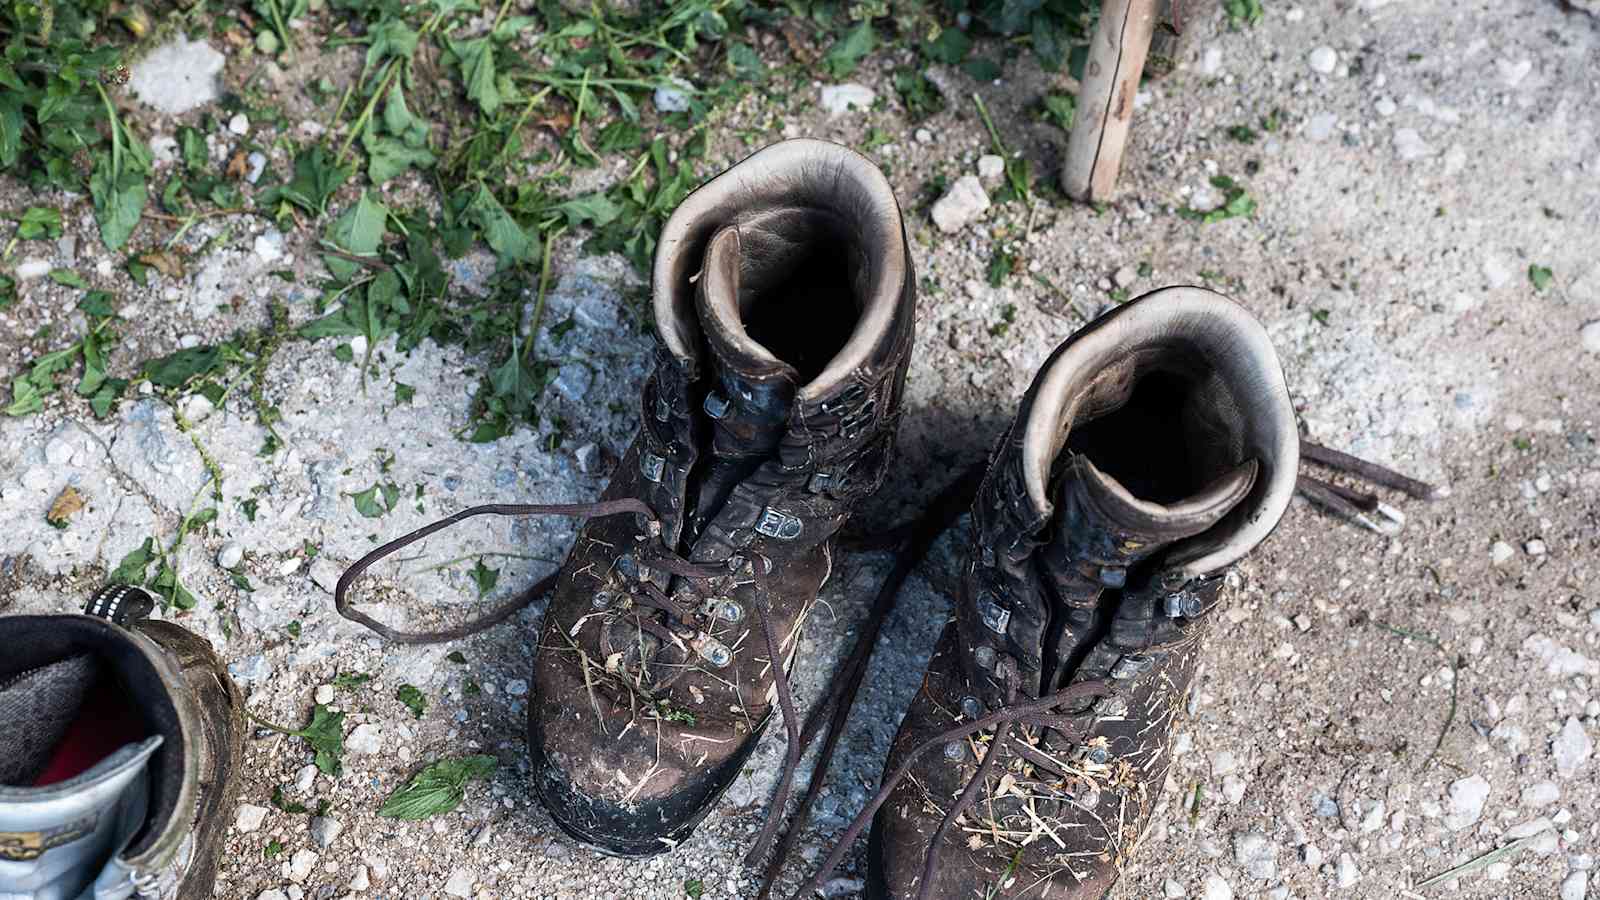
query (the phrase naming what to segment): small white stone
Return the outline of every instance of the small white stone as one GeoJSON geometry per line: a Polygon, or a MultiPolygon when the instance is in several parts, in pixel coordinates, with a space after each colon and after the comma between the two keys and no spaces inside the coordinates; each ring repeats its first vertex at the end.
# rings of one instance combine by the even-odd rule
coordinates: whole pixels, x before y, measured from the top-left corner
{"type": "Polygon", "coordinates": [[[1309,140],[1320,142],[1326,140],[1332,136],[1338,125],[1338,116],[1334,113],[1320,113],[1308,119],[1304,132],[1309,140]]]}
{"type": "Polygon", "coordinates": [[[319,556],[311,565],[309,574],[313,582],[319,587],[330,594],[334,592],[341,574],[338,566],[325,557],[319,556]]]}
{"type": "Polygon", "coordinates": [[[296,777],[295,788],[298,793],[305,794],[311,790],[319,771],[314,764],[307,764],[300,769],[296,777]]]}
{"type": "Polygon", "coordinates": [[[926,144],[933,142],[933,134],[928,128],[919,128],[914,132],[914,137],[917,143],[926,144]]]}
{"type": "Polygon", "coordinates": [[[353,755],[369,755],[379,753],[383,748],[383,736],[381,728],[377,724],[365,723],[357,726],[345,740],[345,747],[347,752],[353,755]]]}
{"type": "Polygon", "coordinates": [[[1376,112],[1383,117],[1388,117],[1393,115],[1397,110],[1397,105],[1390,97],[1381,97],[1374,104],[1376,112]]]}
{"type": "Polygon", "coordinates": [[[505,686],[506,693],[511,696],[517,697],[524,696],[529,692],[529,685],[527,681],[523,679],[514,679],[507,682],[505,686]]]}
{"type": "Polygon", "coordinates": [[[1418,132],[1411,128],[1400,128],[1395,130],[1392,140],[1397,155],[1403,160],[1414,160],[1430,155],[1433,151],[1423,140],[1418,132]]]}
{"type": "Polygon", "coordinates": [[[314,693],[314,700],[316,704],[327,706],[333,703],[335,698],[335,690],[332,684],[324,684],[318,686],[314,693]]]}
{"type": "Polygon", "coordinates": [[[1309,868],[1316,869],[1322,864],[1324,858],[1321,850],[1315,844],[1306,844],[1300,848],[1300,857],[1303,863],[1309,868]]]}
{"type": "Polygon", "coordinates": [[[1508,86],[1516,86],[1530,73],[1533,67],[1532,61],[1528,59],[1514,61],[1503,59],[1498,59],[1496,65],[1501,81],[1508,86]]]}
{"type": "Polygon", "coordinates": [[[1524,544],[1524,549],[1526,553],[1532,556],[1544,556],[1548,551],[1546,543],[1540,539],[1531,539],[1524,544]]]}
{"type": "Polygon", "coordinates": [[[1187,896],[1185,888],[1177,881],[1170,879],[1165,879],[1163,883],[1163,896],[1169,900],[1180,900],[1187,896]]]}
{"type": "Polygon", "coordinates": [[[1200,72],[1207,76],[1213,76],[1219,73],[1222,67],[1223,55],[1221,48],[1214,46],[1207,48],[1201,56],[1200,72]]]}
{"type": "Polygon", "coordinates": [[[239,566],[242,562],[244,551],[243,547],[238,542],[230,541],[219,550],[216,560],[218,566],[226,570],[232,570],[239,566]]]}
{"type": "Polygon", "coordinates": [[[1205,876],[1202,885],[1202,900],[1233,900],[1234,893],[1230,884],[1218,874],[1213,873],[1205,876]]]}
{"type": "Polygon", "coordinates": [[[1586,900],[1587,895],[1588,877],[1587,871],[1572,871],[1562,881],[1560,887],[1559,900],[1586,900]]]}
{"type": "Polygon", "coordinates": [[[1244,780],[1236,775],[1231,774],[1223,778],[1222,789],[1223,798],[1230,804],[1236,805],[1241,802],[1246,791],[1246,784],[1244,780]]]}
{"type": "Polygon", "coordinates": [[[932,206],[931,217],[937,227],[946,234],[955,234],[977,219],[990,208],[990,200],[979,179],[971,174],[958,179],[943,196],[932,206]]]}
{"type": "Polygon", "coordinates": [[[1600,355],[1600,320],[1585,324],[1580,331],[1580,338],[1583,348],[1588,352],[1600,355]]]}
{"type": "Polygon", "coordinates": [[[319,858],[317,853],[308,849],[303,849],[294,853],[289,865],[289,879],[293,882],[298,883],[306,880],[311,874],[319,858]]]}
{"type": "Polygon", "coordinates": [[[853,110],[869,110],[876,98],[875,92],[864,85],[848,83],[844,84],[822,86],[820,95],[821,105],[830,116],[838,116],[853,110]]]}
{"type": "Polygon", "coordinates": [[[364,865],[357,866],[355,875],[349,883],[350,890],[357,892],[365,891],[370,888],[371,884],[368,867],[364,865]]]}
{"type": "Polygon", "coordinates": [[[1329,46],[1319,46],[1310,52],[1307,58],[1312,70],[1325,75],[1332,74],[1336,67],[1338,60],[1338,53],[1329,46]]]}
{"type": "Polygon", "coordinates": [[[1336,886],[1342,889],[1351,887],[1360,880],[1361,874],[1352,855],[1347,852],[1340,854],[1336,870],[1336,886]]]}
{"type": "Polygon", "coordinates": [[[688,111],[691,107],[691,95],[693,91],[693,85],[682,79],[674,78],[672,85],[663,85],[657,88],[653,96],[653,102],[658,111],[664,113],[670,113],[688,111]]]}
{"type": "Polygon", "coordinates": [[[277,889],[269,889],[257,895],[257,900],[289,900],[288,895],[282,891],[277,889]]]}
{"type": "Polygon", "coordinates": [[[1512,279],[1512,272],[1497,256],[1487,255],[1481,264],[1481,270],[1489,286],[1497,288],[1505,285],[1512,279]]]}
{"type": "Polygon", "coordinates": [[[245,177],[247,182],[256,185],[264,171],[268,161],[266,156],[258,151],[249,154],[247,158],[249,169],[245,177]]]}
{"type": "Polygon", "coordinates": [[[1360,823],[1360,830],[1365,833],[1375,832],[1382,827],[1386,810],[1383,800],[1379,800],[1371,802],[1360,823]]]}
{"type": "Polygon", "coordinates": [[[458,898],[471,898],[474,879],[474,873],[467,869],[459,868],[452,872],[444,887],[445,893],[458,898]]]}
{"type": "Polygon", "coordinates": [[[1467,828],[1479,821],[1490,790],[1490,783],[1480,775],[1473,775],[1453,782],[1449,787],[1448,796],[1450,807],[1444,816],[1445,827],[1453,831],[1457,831],[1467,828]]]}
{"type": "Polygon", "coordinates": [[[18,263],[14,270],[15,278],[20,281],[26,281],[44,277],[54,268],[49,260],[31,258],[18,263]]]}
{"type": "Polygon", "coordinates": [[[275,229],[270,229],[262,234],[255,237],[253,244],[254,253],[265,262],[271,263],[283,257],[283,235],[275,229]]]}
{"type": "Polygon", "coordinates": [[[1554,759],[1558,775],[1563,778],[1571,778],[1593,754],[1593,743],[1583,726],[1576,717],[1569,717],[1552,743],[1551,752],[1554,759]]]}
{"type": "Polygon", "coordinates": [[[324,816],[317,816],[312,818],[309,824],[309,831],[312,841],[320,848],[326,849],[335,842],[343,829],[343,825],[338,820],[324,816]]]}
{"type": "Polygon", "coordinates": [[[1547,818],[1542,817],[1521,823],[1506,830],[1502,837],[1506,840],[1517,840],[1544,832],[1552,829],[1554,824],[1547,818]]]}
{"type": "Polygon", "coordinates": [[[242,804],[237,808],[235,826],[236,830],[242,833],[252,833],[260,828],[269,812],[268,808],[249,804],[242,804]]]}
{"type": "Polygon", "coordinates": [[[1239,767],[1236,758],[1230,751],[1221,750],[1212,754],[1210,758],[1213,774],[1217,776],[1224,776],[1237,771],[1239,767]]]}
{"type": "Polygon", "coordinates": [[[1494,565],[1499,565],[1511,559],[1515,554],[1514,549],[1507,543],[1503,541],[1495,541],[1491,546],[1490,551],[1491,563],[1494,565]]]}
{"type": "Polygon", "coordinates": [[[1132,265],[1126,265],[1119,268],[1113,275],[1113,281],[1118,288],[1127,288],[1137,279],[1137,271],[1132,265]]]}
{"type": "Polygon", "coordinates": [[[1005,166],[1003,158],[994,154],[985,154],[979,158],[977,165],[977,172],[980,178],[987,182],[997,183],[1003,177],[1005,166]]]}
{"type": "Polygon", "coordinates": [[[250,129],[250,123],[248,118],[243,112],[234,114],[230,119],[227,126],[229,131],[234,135],[243,136],[248,134],[250,129]]]}

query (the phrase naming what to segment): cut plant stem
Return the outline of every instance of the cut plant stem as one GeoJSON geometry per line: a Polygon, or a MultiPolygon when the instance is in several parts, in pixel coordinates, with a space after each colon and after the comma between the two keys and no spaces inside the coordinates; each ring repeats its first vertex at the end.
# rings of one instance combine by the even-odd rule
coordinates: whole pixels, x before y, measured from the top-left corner
{"type": "Polygon", "coordinates": [[[535,304],[528,331],[528,339],[523,348],[524,362],[531,363],[534,357],[534,351],[544,310],[551,267],[551,257],[553,244],[565,232],[565,226],[554,229],[546,238],[542,252],[540,275],[535,304]]]}

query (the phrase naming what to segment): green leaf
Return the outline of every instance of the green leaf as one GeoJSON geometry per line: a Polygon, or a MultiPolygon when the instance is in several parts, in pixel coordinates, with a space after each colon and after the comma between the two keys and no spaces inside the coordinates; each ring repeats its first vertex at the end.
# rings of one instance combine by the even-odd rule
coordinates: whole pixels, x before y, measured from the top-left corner
{"type": "Polygon", "coordinates": [[[367,673],[340,673],[334,679],[332,683],[336,689],[347,690],[353,689],[372,680],[373,676],[367,673]]]}
{"type": "Polygon", "coordinates": [[[315,753],[314,763],[321,772],[330,775],[340,775],[342,768],[342,757],[344,752],[342,726],[345,714],[341,712],[335,712],[318,703],[314,708],[312,720],[305,728],[289,734],[305,739],[315,753]]]}
{"type": "Polygon", "coordinates": [[[16,236],[24,240],[33,240],[45,238],[59,238],[62,234],[61,214],[58,210],[41,207],[29,207],[18,220],[16,236]]]}
{"type": "Polygon", "coordinates": [[[185,168],[190,172],[196,174],[206,173],[210,164],[208,147],[203,134],[197,129],[184,125],[178,129],[176,134],[185,168]]]}
{"type": "Polygon", "coordinates": [[[974,58],[963,64],[961,68],[975,80],[987,82],[999,79],[1003,73],[1000,65],[990,60],[982,58],[974,58]]]}
{"type": "Polygon", "coordinates": [[[7,169],[15,165],[20,156],[22,144],[22,134],[25,121],[21,106],[21,98],[9,96],[0,95],[0,169],[7,169]]]}
{"type": "Polygon", "coordinates": [[[396,82],[391,87],[386,97],[383,117],[385,128],[394,136],[401,139],[410,147],[422,147],[426,144],[430,129],[428,122],[415,116],[409,110],[404,93],[400,84],[396,82]]]}
{"type": "Polygon", "coordinates": [[[480,184],[465,212],[483,234],[484,239],[500,258],[502,263],[530,261],[537,247],[536,242],[510,215],[486,186],[480,184]]]}
{"type": "Polygon", "coordinates": [[[492,591],[498,580],[501,570],[488,568],[481,557],[477,560],[471,575],[477,587],[479,598],[485,597],[492,591]]]}
{"type": "Polygon", "coordinates": [[[864,19],[831,46],[824,58],[824,63],[830,74],[836,77],[843,77],[853,72],[861,60],[873,50],[876,42],[870,19],[864,19]]]}
{"type": "Polygon", "coordinates": [[[147,362],[141,370],[142,375],[158,386],[177,389],[195,377],[213,372],[225,365],[222,349],[226,344],[214,347],[199,347],[184,349],[164,357],[147,362]]]}
{"type": "Polygon", "coordinates": [[[378,811],[379,816],[405,820],[421,820],[452,811],[457,808],[464,797],[466,784],[472,780],[486,779],[492,775],[498,764],[494,756],[480,755],[438,761],[426,767],[387,799],[378,811]]]}
{"type": "Polygon", "coordinates": [[[263,205],[270,205],[281,200],[292,203],[311,213],[319,215],[325,213],[327,201],[354,172],[352,164],[339,165],[331,154],[320,144],[296,154],[294,165],[294,177],[288,184],[268,189],[262,196],[263,205]]]}
{"type": "Polygon", "coordinates": [[[1076,96],[1068,94],[1048,94],[1043,101],[1044,118],[1065,131],[1070,132],[1075,119],[1076,107],[1076,96]]]}
{"type": "Polygon", "coordinates": [[[379,518],[387,512],[380,504],[378,497],[379,488],[376,484],[366,489],[349,495],[352,499],[355,507],[359,514],[367,518],[379,518]]]}
{"type": "Polygon", "coordinates": [[[1553,279],[1553,272],[1551,268],[1536,264],[1530,264],[1528,271],[1529,281],[1536,292],[1542,292],[1550,285],[1553,279]]]}
{"type": "Polygon", "coordinates": [[[416,719],[421,719],[425,712],[428,702],[424,694],[417,688],[410,684],[402,684],[397,690],[396,699],[403,703],[411,712],[416,719]]]}
{"type": "Polygon", "coordinates": [[[163,560],[154,579],[147,585],[171,607],[180,610],[191,610],[198,604],[198,599],[182,584],[177,572],[170,563],[163,560]]]}
{"type": "Polygon", "coordinates": [[[447,38],[451,52],[458,57],[466,87],[468,99],[475,101],[484,114],[493,116],[503,100],[496,83],[493,45],[487,36],[471,40],[459,41],[447,38]]]}
{"type": "MultiPolygon", "coordinates": [[[[366,256],[375,254],[380,245],[387,226],[388,209],[370,196],[369,192],[363,191],[356,204],[351,207],[330,226],[327,237],[334,245],[351,254],[366,256]]],[[[333,257],[325,257],[325,261],[331,272],[342,281],[347,281],[359,271],[357,264],[333,257]]]]}
{"type": "Polygon", "coordinates": [[[110,318],[116,315],[115,310],[112,305],[113,295],[106,291],[89,291],[78,304],[78,308],[88,316],[102,318],[110,318]]]}
{"type": "Polygon", "coordinates": [[[13,379],[11,386],[12,392],[12,402],[3,410],[7,416],[19,417],[37,412],[43,408],[43,396],[39,388],[26,376],[21,376],[13,379]]]}
{"type": "Polygon", "coordinates": [[[139,221],[148,199],[147,187],[141,174],[130,169],[113,174],[111,158],[108,154],[100,154],[90,180],[90,192],[94,202],[96,220],[99,224],[102,238],[108,249],[117,250],[125,244],[139,221]]]}
{"type": "Polygon", "coordinates": [[[408,405],[412,403],[414,399],[416,390],[415,387],[396,381],[394,385],[394,399],[396,405],[408,405]]]}
{"type": "Polygon", "coordinates": [[[370,30],[371,41],[366,57],[364,71],[369,71],[377,64],[390,57],[406,61],[413,55],[419,36],[404,20],[396,16],[385,18],[370,30]]]}
{"type": "Polygon", "coordinates": [[[602,227],[616,220],[623,212],[622,206],[612,200],[603,193],[597,192],[560,203],[556,208],[566,219],[569,226],[589,224],[597,228],[602,227]]]}
{"type": "Polygon", "coordinates": [[[933,61],[950,65],[957,65],[963,61],[971,49],[973,42],[964,32],[957,28],[944,28],[935,40],[923,43],[922,53],[933,61]]]}
{"type": "Polygon", "coordinates": [[[126,554],[109,576],[109,581],[114,583],[137,586],[145,583],[147,566],[156,556],[153,538],[146,538],[143,544],[126,554]]]}
{"type": "Polygon", "coordinates": [[[375,184],[382,184],[402,173],[413,166],[420,168],[430,168],[436,161],[434,154],[424,147],[413,147],[392,137],[373,137],[363,140],[363,145],[368,154],[368,177],[375,184]]]}
{"type": "Polygon", "coordinates": [[[685,894],[691,900],[698,900],[703,896],[704,890],[703,881],[696,879],[691,879],[684,882],[683,886],[685,894]]]}
{"type": "Polygon", "coordinates": [[[51,280],[59,284],[79,289],[88,289],[89,285],[79,274],[72,270],[58,268],[50,270],[49,275],[51,280]]]}

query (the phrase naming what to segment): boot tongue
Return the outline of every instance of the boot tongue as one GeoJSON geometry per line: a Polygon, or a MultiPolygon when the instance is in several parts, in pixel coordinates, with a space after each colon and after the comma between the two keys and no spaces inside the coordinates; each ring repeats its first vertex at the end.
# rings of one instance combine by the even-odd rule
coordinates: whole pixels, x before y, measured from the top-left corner
{"type": "Polygon", "coordinates": [[[727,226],[716,233],[708,243],[697,287],[696,304],[702,332],[711,351],[710,365],[714,383],[704,402],[704,410],[712,424],[712,455],[694,500],[688,526],[693,538],[723,505],[732,489],[775,451],[785,432],[800,379],[798,371],[751,337],[745,328],[740,305],[741,269],[745,262],[738,226],[727,226]]]}
{"type": "Polygon", "coordinates": [[[1081,489],[1091,505],[1103,518],[1112,531],[1154,545],[1151,549],[1197,535],[1211,528],[1248,495],[1258,475],[1260,465],[1254,460],[1247,460],[1219,476],[1187,498],[1164,504],[1138,498],[1118,481],[1098,468],[1084,455],[1075,460],[1080,478],[1069,480],[1063,487],[1063,492],[1081,489]]]}

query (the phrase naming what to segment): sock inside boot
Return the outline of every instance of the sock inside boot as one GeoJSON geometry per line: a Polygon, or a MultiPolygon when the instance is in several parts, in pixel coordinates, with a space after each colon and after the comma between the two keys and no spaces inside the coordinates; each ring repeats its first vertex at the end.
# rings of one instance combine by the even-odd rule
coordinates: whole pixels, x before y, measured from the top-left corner
{"type": "Polygon", "coordinates": [[[130,697],[109,666],[91,653],[81,653],[30,670],[13,677],[0,692],[0,785],[40,787],[63,782],[85,772],[120,748],[151,736],[130,697]]]}

